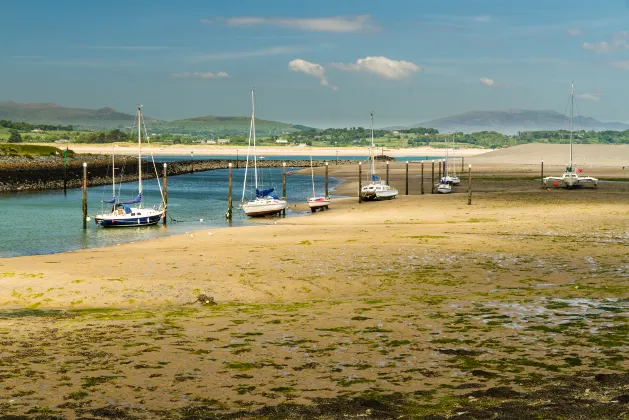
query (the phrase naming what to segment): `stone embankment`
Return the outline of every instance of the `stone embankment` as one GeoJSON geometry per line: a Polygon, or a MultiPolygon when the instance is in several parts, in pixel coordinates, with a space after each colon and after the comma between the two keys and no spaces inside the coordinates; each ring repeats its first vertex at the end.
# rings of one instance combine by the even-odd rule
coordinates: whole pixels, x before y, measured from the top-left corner
{"type": "MultiPolygon", "coordinates": [[[[64,166],[62,157],[53,156],[31,157],[14,157],[0,156],[0,192],[32,191],[64,188],[64,166]]],[[[83,167],[83,162],[87,163],[88,177],[88,186],[102,185],[111,183],[112,165],[111,159],[106,156],[76,155],[67,159],[67,167],[66,188],[78,188],[82,187],[83,167]]],[[[168,162],[167,170],[169,176],[202,171],[228,168],[228,164],[232,163],[233,167],[243,168],[246,163],[242,160],[188,160],[182,161],[168,162]]],[[[137,157],[125,156],[116,156],[115,161],[117,182],[127,182],[137,180],[138,166],[137,157]]],[[[156,173],[151,162],[143,161],[143,179],[156,178],[156,173]]],[[[283,162],[275,160],[258,160],[258,167],[281,167],[283,162]]],[[[287,168],[309,166],[311,161],[305,160],[286,160],[287,168]]],[[[159,176],[163,176],[163,163],[156,163],[157,171],[159,176]]],[[[314,161],[315,166],[324,166],[324,161],[314,161]]],[[[339,164],[352,162],[343,159],[339,164]]]]}

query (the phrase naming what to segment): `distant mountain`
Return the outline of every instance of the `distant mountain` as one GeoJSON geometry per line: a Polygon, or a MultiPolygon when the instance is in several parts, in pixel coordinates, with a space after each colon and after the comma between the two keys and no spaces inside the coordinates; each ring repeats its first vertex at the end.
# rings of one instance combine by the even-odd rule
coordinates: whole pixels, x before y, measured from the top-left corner
{"type": "Polygon", "coordinates": [[[93,128],[110,128],[128,125],[133,122],[136,117],[134,115],[122,113],[107,107],[99,109],[67,108],[53,103],[19,103],[11,101],[0,101],[0,119],[29,122],[34,124],[73,125],[78,127],[93,128]]]}
{"type": "MultiPolygon", "coordinates": [[[[69,108],[52,103],[19,103],[12,101],[0,101],[0,120],[7,120],[28,122],[34,124],[72,125],[76,128],[89,130],[123,128],[132,126],[137,116],[120,112],[108,107],[97,109],[69,108]]],[[[248,135],[250,123],[250,117],[227,117],[207,116],[171,121],[161,121],[144,116],[149,131],[160,133],[221,136],[230,134],[235,135],[248,135]]],[[[308,128],[285,123],[256,119],[256,132],[280,135],[284,133],[308,128]]]]}
{"type": "MultiPolygon", "coordinates": [[[[473,111],[434,120],[415,125],[407,128],[421,127],[434,128],[442,132],[462,132],[495,131],[507,134],[515,134],[520,131],[554,130],[569,129],[569,117],[555,111],[535,110],[523,110],[513,109],[505,111],[473,111]]],[[[595,131],[614,130],[629,130],[629,125],[621,123],[611,123],[602,122],[590,117],[575,117],[573,123],[574,130],[591,130],[595,131]]]]}
{"type": "MultiPolygon", "coordinates": [[[[159,132],[165,132],[181,134],[200,135],[241,135],[248,136],[251,121],[251,117],[234,117],[205,116],[171,121],[162,121],[152,126],[150,131],[159,132]]],[[[304,126],[296,126],[291,124],[260,119],[256,117],[256,132],[260,135],[276,135],[280,136],[286,133],[300,130],[304,126]]]]}

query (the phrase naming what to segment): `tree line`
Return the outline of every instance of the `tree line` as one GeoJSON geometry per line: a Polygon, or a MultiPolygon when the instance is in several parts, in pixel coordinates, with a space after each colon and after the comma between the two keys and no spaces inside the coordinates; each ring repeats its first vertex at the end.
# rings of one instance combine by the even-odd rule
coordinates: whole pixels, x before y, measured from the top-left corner
{"type": "Polygon", "coordinates": [[[36,129],[46,131],[73,131],[73,125],[61,125],[39,124],[33,124],[26,122],[20,122],[8,120],[0,120],[0,127],[22,131],[32,131],[36,129]]]}

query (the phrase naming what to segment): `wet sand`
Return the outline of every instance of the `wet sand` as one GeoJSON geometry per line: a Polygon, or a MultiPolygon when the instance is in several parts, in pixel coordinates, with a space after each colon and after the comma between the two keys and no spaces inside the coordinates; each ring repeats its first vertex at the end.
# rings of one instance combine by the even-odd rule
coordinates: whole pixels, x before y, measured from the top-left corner
{"type": "MultiPolygon", "coordinates": [[[[423,196],[418,182],[421,165],[410,164],[409,196],[404,196],[405,165],[397,162],[390,167],[390,181],[402,194],[394,201],[359,203],[355,197],[334,199],[330,209],[307,217],[259,220],[258,226],[202,231],[140,243],[51,255],[0,259],[0,395],[0,411],[5,415],[44,415],[62,418],[227,418],[235,413],[258,418],[476,418],[621,418],[629,401],[627,314],[629,310],[629,235],[629,183],[601,183],[598,189],[541,189],[536,166],[473,163],[474,201],[469,206],[466,186],[449,196],[431,195],[427,176],[423,196]],[[197,301],[201,293],[214,298],[216,306],[197,301]]],[[[330,166],[330,175],[348,179],[336,192],[349,195],[357,192],[357,165],[330,166]]],[[[588,175],[619,179],[627,178],[621,166],[594,167],[588,175]]]]}

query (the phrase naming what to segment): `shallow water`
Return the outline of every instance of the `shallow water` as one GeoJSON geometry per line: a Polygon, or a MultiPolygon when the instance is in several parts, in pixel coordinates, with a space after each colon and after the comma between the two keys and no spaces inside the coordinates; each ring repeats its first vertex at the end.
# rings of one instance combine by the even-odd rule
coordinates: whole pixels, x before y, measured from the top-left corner
{"type": "MultiPolygon", "coordinates": [[[[195,230],[228,227],[226,219],[228,170],[222,169],[168,177],[169,223],[165,226],[161,224],[150,227],[104,229],[95,225],[93,216],[109,209],[111,205],[100,203],[112,196],[112,185],[88,188],[88,213],[92,218],[86,230],[82,230],[82,189],[70,189],[65,196],[62,190],[0,194],[0,208],[3,216],[0,220],[0,257],[55,253],[87,248],[102,247],[184,233],[195,230]],[[171,222],[170,217],[179,222],[171,222]]],[[[292,175],[287,177],[287,199],[290,204],[305,202],[312,193],[311,176],[292,175]]],[[[233,170],[233,214],[232,227],[257,223],[246,217],[238,207],[242,194],[244,169],[233,170]]],[[[145,208],[160,204],[160,196],[156,179],[143,181],[145,208]]],[[[281,168],[270,168],[263,171],[266,177],[270,179],[280,195],[282,182],[281,168]]],[[[137,182],[120,184],[120,198],[133,199],[137,193],[137,182]]],[[[324,177],[314,177],[318,195],[324,192],[324,177]]],[[[287,218],[308,214],[287,209],[287,218]]],[[[330,191],[342,182],[338,179],[329,178],[330,191]]]]}

